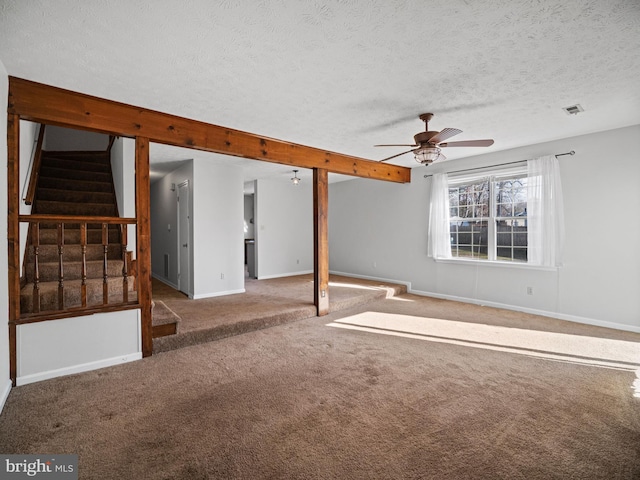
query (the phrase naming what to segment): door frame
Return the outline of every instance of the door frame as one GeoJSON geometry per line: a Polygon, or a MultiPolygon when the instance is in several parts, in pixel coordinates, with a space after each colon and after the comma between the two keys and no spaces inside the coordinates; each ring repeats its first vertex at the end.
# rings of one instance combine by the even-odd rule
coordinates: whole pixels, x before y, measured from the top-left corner
{"type": "Polygon", "coordinates": [[[177,261],[178,283],[178,289],[192,298],[190,277],[191,267],[191,252],[192,246],[191,242],[190,221],[191,214],[190,203],[190,192],[189,181],[188,179],[178,184],[177,193],[177,238],[177,261]],[[183,230],[186,221],[186,241],[181,234],[183,230]],[[186,219],[181,215],[183,208],[186,209],[186,219]],[[183,244],[187,245],[185,253],[183,250],[183,244]],[[186,266],[186,273],[184,272],[183,266],[186,266]],[[187,258],[184,258],[185,254],[187,258]]]}

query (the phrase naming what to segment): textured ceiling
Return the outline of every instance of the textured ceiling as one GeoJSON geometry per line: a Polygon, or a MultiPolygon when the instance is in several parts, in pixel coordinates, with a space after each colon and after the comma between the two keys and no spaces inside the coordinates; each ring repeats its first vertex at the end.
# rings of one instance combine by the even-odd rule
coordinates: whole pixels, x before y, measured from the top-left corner
{"type": "MultiPolygon", "coordinates": [[[[417,115],[427,111],[436,113],[430,128],[456,127],[464,131],[453,139],[495,138],[495,145],[488,149],[458,148],[445,151],[451,159],[640,123],[640,0],[431,0],[427,1],[351,0],[314,1],[170,0],[0,0],[0,59],[10,75],[275,138],[377,160],[403,150],[374,148],[375,143],[412,143],[413,135],[425,127],[417,115]],[[560,108],[580,102],[586,112],[570,117],[560,108]]],[[[288,179],[291,168],[154,145],[151,166],[160,171],[163,163],[206,155],[244,165],[246,177],[277,175],[288,179]]],[[[410,154],[391,161],[408,167],[416,164],[410,154]]]]}

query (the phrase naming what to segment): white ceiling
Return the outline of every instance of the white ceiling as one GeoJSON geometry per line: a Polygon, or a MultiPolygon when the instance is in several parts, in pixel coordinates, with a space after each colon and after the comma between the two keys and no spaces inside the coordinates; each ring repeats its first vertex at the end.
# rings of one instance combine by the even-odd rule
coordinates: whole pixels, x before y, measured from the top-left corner
{"type": "MultiPolygon", "coordinates": [[[[453,127],[464,130],[451,141],[493,137],[495,144],[488,148],[450,148],[444,153],[451,159],[640,123],[640,0],[431,0],[401,1],[379,0],[280,0],[247,2],[242,0],[28,0],[0,0],[0,59],[10,75],[270,137],[376,160],[401,152],[402,148],[373,148],[376,143],[413,143],[413,135],[425,127],[417,116],[424,112],[435,112],[430,129],[453,127]],[[572,117],[561,108],[580,103],[586,112],[572,117]]],[[[167,171],[181,160],[203,156],[244,166],[246,180],[264,176],[291,177],[291,167],[157,145],[152,148],[152,170],[167,171]]],[[[390,161],[405,166],[417,165],[410,154],[390,161]]]]}

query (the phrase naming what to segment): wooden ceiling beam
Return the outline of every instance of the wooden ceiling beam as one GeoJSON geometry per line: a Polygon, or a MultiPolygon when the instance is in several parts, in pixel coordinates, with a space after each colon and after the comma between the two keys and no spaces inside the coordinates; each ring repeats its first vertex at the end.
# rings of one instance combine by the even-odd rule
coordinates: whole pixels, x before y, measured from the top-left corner
{"type": "Polygon", "coordinates": [[[8,113],[17,115],[22,119],[48,124],[89,130],[118,136],[147,138],[152,142],[236,156],[304,168],[322,168],[329,172],[400,183],[410,183],[410,168],[387,164],[301,145],[146,109],[62,89],[14,77],[9,77],[8,113]]]}

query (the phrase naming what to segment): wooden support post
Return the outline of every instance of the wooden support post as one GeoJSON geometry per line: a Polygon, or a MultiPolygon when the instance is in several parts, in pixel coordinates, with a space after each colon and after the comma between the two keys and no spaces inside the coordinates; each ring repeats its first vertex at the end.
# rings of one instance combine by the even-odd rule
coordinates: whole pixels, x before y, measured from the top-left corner
{"type": "Polygon", "coordinates": [[[328,288],[329,278],[328,231],[328,171],[325,169],[314,168],[313,173],[313,210],[314,232],[314,303],[317,309],[317,316],[323,316],[329,314],[329,292],[328,288]]]}
{"type": "Polygon", "coordinates": [[[19,230],[19,208],[20,204],[19,189],[20,182],[19,169],[20,160],[19,155],[20,150],[19,139],[20,135],[18,115],[9,114],[7,124],[7,144],[8,150],[7,165],[8,219],[7,235],[8,245],[8,277],[9,299],[9,343],[10,365],[10,377],[13,385],[16,386],[17,368],[16,323],[20,317],[20,253],[19,230]]]}
{"type": "Polygon", "coordinates": [[[135,150],[136,217],[137,221],[137,257],[138,273],[137,277],[138,285],[138,299],[141,309],[142,352],[144,357],[151,356],[153,347],[152,337],[151,282],[151,257],[150,234],[150,188],[149,165],[149,139],[144,137],[136,137],[135,150]]]}

